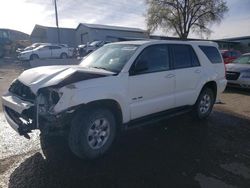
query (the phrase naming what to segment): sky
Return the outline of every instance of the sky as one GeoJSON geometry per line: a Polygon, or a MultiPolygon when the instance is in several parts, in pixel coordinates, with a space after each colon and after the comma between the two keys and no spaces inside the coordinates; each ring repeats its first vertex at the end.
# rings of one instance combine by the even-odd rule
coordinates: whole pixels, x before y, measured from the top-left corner
{"type": "MultiPolygon", "coordinates": [[[[58,0],[57,5],[58,3],[59,26],[62,27],[76,28],[79,23],[87,23],[102,24],[140,28],[142,29],[146,29],[145,15],[147,8],[144,0],[58,0]]],[[[0,28],[8,28],[18,30],[30,34],[36,24],[48,26],[55,26],[55,16],[53,0],[0,0],[0,28]]],[[[250,0],[226,0],[229,8],[229,12],[225,14],[225,17],[220,24],[215,24],[209,27],[214,31],[208,38],[211,39],[216,39],[250,35],[250,0]]],[[[174,36],[170,33],[165,33],[161,30],[157,30],[154,34],[168,36],[174,36]]],[[[188,37],[197,38],[202,38],[199,35],[192,33],[188,37]]]]}

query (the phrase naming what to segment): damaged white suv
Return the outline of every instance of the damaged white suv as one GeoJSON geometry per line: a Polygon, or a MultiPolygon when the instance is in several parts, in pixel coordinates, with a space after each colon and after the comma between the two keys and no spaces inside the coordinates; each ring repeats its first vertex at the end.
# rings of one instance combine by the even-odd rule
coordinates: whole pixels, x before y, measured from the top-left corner
{"type": "Polygon", "coordinates": [[[121,130],[136,126],[155,122],[168,117],[186,112],[200,119],[208,117],[218,96],[225,88],[226,84],[224,64],[216,44],[211,42],[165,41],[131,41],[118,43],[108,44],[89,55],[78,66],[50,66],[31,69],[25,71],[12,83],[7,93],[2,96],[3,109],[8,123],[21,135],[28,137],[28,133],[35,129],[40,129],[42,134],[61,133],[66,133],[70,150],[80,158],[97,158],[108,150],[117,134],[121,130]]]}

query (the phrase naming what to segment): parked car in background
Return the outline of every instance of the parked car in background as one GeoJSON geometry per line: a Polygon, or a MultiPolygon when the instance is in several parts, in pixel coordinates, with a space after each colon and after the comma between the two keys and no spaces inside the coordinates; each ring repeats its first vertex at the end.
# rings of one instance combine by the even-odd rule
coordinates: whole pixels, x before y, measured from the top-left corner
{"type": "Polygon", "coordinates": [[[77,157],[93,159],[99,157],[108,151],[119,131],[143,125],[151,124],[163,119],[189,112],[195,119],[205,119],[210,115],[214,104],[226,87],[225,70],[224,64],[216,43],[201,41],[129,41],[105,45],[89,55],[78,65],[56,66],[49,66],[30,69],[23,72],[11,85],[7,93],[2,96],[2,103],[7,122],[21,135],[27,136],[34,129],[40,129],[42,141],[49,135],[63,134],[68,141],[71,150],[77,157]]]}
{"type": "Polygon", "coordinates": [[[86,44],[80,45],[78,47],[78,52],[80,57],[83,57],[92,52],[96,50],[106,44],[111,43],[110,41],[93,41],[92,43],[85,45],[86,44]]]}
{"type": "Polygon", "coordinates": [[[250,88],[250,53],[246,53],[248,54],[243,54],[242,56],[235,60],[231,63],[226,65],[226,77],[228,81],[228,86],[239,87],[246,88],[250,88]]]}
{"type": "Polygon", "coordinates": [[[231,63],[231,62],[241,56],[241,53],[239,51],[235,50],[221,50],[221,53],[225,64],[231,63]]]}
{"type": "Polygon", "coordinates": [[[15,51],[18,53],[25,51],[33,50],[34,49],[38,47],[39,46],[43,45],[47,45],[50,43],[33,43],[32,45],[28,46],[25,48],[19,48],[15,51]]]}
{"type": "Polygon", "coordinates": [[[48,45],[41,45],[33,49],[33,48],[26,50],[22,52],[18,55],[18,59],[23,60],[32,60],[42,58],[60,58],[65,59],[69,57],[72,57],[73,53],[73,48],[69,48],[61,45],[55,45],[52,44],[48,45]]]}

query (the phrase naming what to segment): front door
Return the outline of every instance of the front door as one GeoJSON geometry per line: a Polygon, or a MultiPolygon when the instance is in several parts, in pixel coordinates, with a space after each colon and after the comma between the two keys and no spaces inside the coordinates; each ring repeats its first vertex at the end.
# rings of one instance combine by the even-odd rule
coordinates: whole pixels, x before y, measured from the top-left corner
{"type": "Polygon", "coordinates": [[[168,46],[164,44],[159,45],[155,45],[145,48],[136,60],[132,66],[130,70],[129,83],[129,100],[131,116],[131,120],[145,116],[154,113],[160,112],[175,107],[175,97],[174,93],[175,81],[175,71],[170,69],[170,62],[168,46]]]}

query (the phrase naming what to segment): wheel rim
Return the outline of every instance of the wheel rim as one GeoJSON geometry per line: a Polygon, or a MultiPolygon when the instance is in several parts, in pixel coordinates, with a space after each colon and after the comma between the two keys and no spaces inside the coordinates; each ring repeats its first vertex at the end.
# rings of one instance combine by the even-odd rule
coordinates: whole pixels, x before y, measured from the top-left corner
{"type": "Polygon", "coordinates": [[[210,109],[211,105],[211,97],[207,94],[205,94],[202,98],[200,104],[200,113],[203,114],[207,113],[210,109]]]}
{"type": "Polygon", "coordinates": [[[110,124],[108,120],[104,118],[101,118],[97,119],[93,122],[88,131],[87,138],[88,145],[93,149],[99,149],[104,146],[108,139],[110,135],[110,124]]]}
{"type": "Polygon", "coordinates": [[[62,54],[62,59],[66,59],[66,55],[64,54],[62,54]]]}

